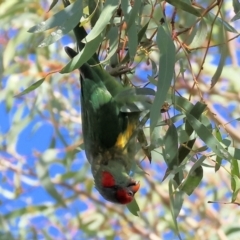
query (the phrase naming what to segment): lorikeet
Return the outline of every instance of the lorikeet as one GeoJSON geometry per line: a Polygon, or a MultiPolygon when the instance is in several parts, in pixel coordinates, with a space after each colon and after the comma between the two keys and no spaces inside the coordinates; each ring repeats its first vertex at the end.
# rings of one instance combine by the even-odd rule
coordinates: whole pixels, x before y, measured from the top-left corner
{"type": "MultiPolygon", "coordinates": [[[[136,151],[136,137],[139,125],[139,117],[142,110],[141,107],[129,112],[126,109],[127,107],[146,98],[145,96],[137,94],[135,89],[126,88],[106,71],[100,66],[96,53],[89,60],[80,67],[81,96],[82,126],[86,156],[90,164],[95,183],[96,188],[105,199],[112,202],[122,204],[130,203],[133,199],[135,194],[139,189],[140,183],[134,180],[129,176],[136,151]]],[[[79,50],[83,49],[84,45],[81,41],[86,35],[85,28],[76,26],[74,30],[77,39],[79,50]]],[[[66,52],[72,59],[78,54],[72,48],[65,47],[66,52]]],[[[146,101],[141,105],[142,106],[148,102],[146,101]]],[[[153,89],[148,92],[152,94],[153,89]]]]}

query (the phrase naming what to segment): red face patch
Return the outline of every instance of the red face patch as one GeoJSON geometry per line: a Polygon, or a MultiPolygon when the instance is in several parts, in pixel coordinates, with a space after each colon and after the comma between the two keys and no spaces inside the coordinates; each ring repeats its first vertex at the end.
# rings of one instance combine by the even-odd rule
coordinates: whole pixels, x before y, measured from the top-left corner
{"type": "Polygon", "coordinates": [[[124,189],[119,189],[116,194],[117,196],[117,200],[118,198],[119,203],[123,204],[127,204],[131,202],[133,199],[133,195],[131,195],[124,189]]]}
{"type": "Polygon", "coordinates": [[[112,175],[108,172],[104,171],[103,173],[102,171],[102,180],[101,178],[102,182],[102,186],[105,187],[113,187],[115,185],[115,181],[112,175]]]}

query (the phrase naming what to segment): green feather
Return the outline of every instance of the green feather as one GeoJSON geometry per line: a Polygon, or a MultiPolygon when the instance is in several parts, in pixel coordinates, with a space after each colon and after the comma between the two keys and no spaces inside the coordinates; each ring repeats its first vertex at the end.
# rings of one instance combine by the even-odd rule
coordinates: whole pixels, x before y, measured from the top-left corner
{"type": "Polygon", "coordinates": [[[102,82],[98,83],[96,83],[91,80],[86,78],[83,82],[82,80],[82,92],[83,96],[87,96],[83,98],[83,104],[86,104],[90,101],[91,104],[93,109],[95,112],[99,111],[101,107],[105,104],[109,103],[112,99],[112,97],[102,82]]]}

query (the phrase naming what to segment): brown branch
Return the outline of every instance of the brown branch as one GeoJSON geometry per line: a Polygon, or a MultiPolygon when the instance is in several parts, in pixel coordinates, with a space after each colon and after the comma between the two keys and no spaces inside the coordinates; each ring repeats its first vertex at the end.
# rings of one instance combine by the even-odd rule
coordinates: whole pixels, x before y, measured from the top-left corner
{"type": "Polygon", "coordinates": [[[221,126],[222,126],[231,137],[233,139],[239,142],[240,142],[240,134],[239,136],[240,129],[237,129],[233,127],[229,124],[226,123],[228,123],[214,107],[212,103],[209,101],[205,101],[205,102],[207,105],[209,112],[208,110],[208,115],[213,119],[221,126]]]}

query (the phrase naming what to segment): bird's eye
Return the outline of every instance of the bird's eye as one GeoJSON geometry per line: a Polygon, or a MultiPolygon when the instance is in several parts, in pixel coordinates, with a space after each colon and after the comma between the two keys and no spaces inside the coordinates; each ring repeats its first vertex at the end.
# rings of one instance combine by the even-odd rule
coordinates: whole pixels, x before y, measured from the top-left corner
{"type": "Polygon", "coordinates": [[[128,195],[132,197],[134,195],[132,191],[130,191],[129,190],[128,195]]]}

